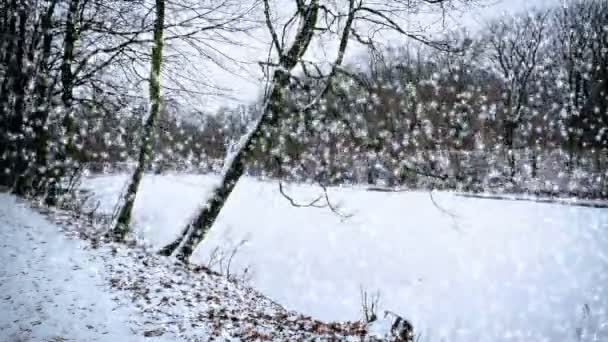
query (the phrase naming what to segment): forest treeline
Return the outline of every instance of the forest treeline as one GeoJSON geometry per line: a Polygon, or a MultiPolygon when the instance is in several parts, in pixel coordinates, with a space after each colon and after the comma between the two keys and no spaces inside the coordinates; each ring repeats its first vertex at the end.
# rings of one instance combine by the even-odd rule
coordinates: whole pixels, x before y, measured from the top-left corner
{"type": "MultiPolygon", "coordinates": [[[[284,119],[267,133],[267,139],[247,167],[248,174],[297,181],[321,182],[326,185],[359,183],[411,187],[453,188],[474,191],[490,189],[608,197],[608,16],[608,6],[604,0],[568,1],[568,6],[539,10],[490,20],[473,32],[456,31],[445,37],[450,49],[438,49],[424,44],[392,42],[391,48],[380,48],[370,43],[366,57],[337,69],[327,92],[321,80],[304,67],[289,83],[289,89],[280,106],[284,119]]],[[[82,0],[10,0],[0,3],[0,154],[1,184],[21,194],[49,193],[61,179],[87,169],[94,171],[127,169],[137,158],[143,126],[149,107],[145,97],[127,86],[143,82],[136,78],[137,64],[149,64],[154,21],[131,2],[82,0]]],[[[156,127],[150,171],[183,170],[198,172],[219,172],[225,155],[260,115],[264,102],[223,108],[211,114],[191,107],[165,93],[156,127]]],[[[231,21],[222,20],[221,30],[234,31],[244,28],[241,20],[248,10],[232,4],[231,21]]],[[[169,32],[166,41],[194,39],[195,35],[183,31],[169,32]]],[[[215,22],[206,15],[183,20],[202,20],[210,27],[215,22]]]]}
{"type": "MultiPolygon", "coordinates": [[[[273,153],[259,152],[247,170],[251,175],[328,184],[380,184],[418,188],[447,188],[471,191],[491,190],[604,197],[608,196],[608,80],[608,6],[602,1],[576,2],[569,7],[535,11],[487,22],[476,32],[455,31],[449,38],[454,49],[443,52],[418,43],[371,51],[360,64],[347,65],[332,83],[332,88],[316,106],[304,112],[298,110],[321,92],[322,82],[306,75],[293,81],[283,106],[285,116],[293,115],[273,132],[269,139],[273,153]],[[277,161],[276,155],[288,156],[281,162],[277,161]]],[[[222,109],[199,120],[193,120],[197,115],[180,113],[179,105],[165,107],[156,149],[158,155],[163,156],[155,166],[158,171],[169,169],[192,169],[203,172],[220,170],[222,161],[233,143],[246,132],[248,124],[260,115],[261,102],[254,104],[222,109]]]]}

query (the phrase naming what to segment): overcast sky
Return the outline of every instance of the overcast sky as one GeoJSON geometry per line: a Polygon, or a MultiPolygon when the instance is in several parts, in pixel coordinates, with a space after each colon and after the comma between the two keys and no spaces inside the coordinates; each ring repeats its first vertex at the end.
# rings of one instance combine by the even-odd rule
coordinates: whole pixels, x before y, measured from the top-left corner
{"type": "Polygon", "coordinates": [[[550,6],[559,6],[564,0],[498,0],[492,2],[485,8],[480,8],[476,9],[469,14],[466,19],[467,19],[468,25],[477,25],[487,19],[493,17],[506,13],[514,13],[528,10],[534,8],[544,8],[550,6]]]}
{"type": "MultiPolygon", "coordinates": [[[[260,39],[248,38],[249,47],[230,47],[226,53],[232,57],[250,63],[233,70],[233,74],[219,68],[205,68],[205,76],[213,81],[221,88],[230,89],[232,100],[224,98],[199,98],[200,104],[191,104],[198,107],[202,105],[208,109],[214,110],[221,106],[232,106],[238,103],[250,103],[258,98],[263,86],[260,68],[256,63],[265,60],[268,50],[268,44],[263,39],[267,39],[265,31],[261,31],[260,39]]],[[[455,23],[472,31],[479,29],[488,19],[501,16],[507,13],[513,13],[525,11],[535,8],[543,8],[549,6],[559,6],[562,0],[483,0],[484,6],[476,7],[456,15],[452,14],[451,18],[455,23]]],[[[317,42],[314,53],[319,58],[327,58],[326,54],[335,50],[331,44],[317,42]]],[[[398,45],[404,41],[402,37],[389,37],[383,38],[387,44],[398,45]]],[[[347,63],[362,52],[353,45],[345,61],[347,63]]],[[[274,0],[278,3],[286,0],[274,0]]]]}

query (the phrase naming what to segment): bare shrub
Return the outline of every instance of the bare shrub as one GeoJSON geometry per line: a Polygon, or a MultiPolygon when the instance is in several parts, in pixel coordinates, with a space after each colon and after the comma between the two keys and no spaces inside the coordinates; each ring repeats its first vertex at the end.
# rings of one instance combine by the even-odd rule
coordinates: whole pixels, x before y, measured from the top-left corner
{"type": "Polygon", "coordinates": [[[216,246],[211,252],[207,261],[206,266],[207,268],[215,270],[222,275],[232,281],[248,283],[252,277],[251,267],[248,266],[238,273],[234,273],[232,267],[235,257],[243,247],[248,243],[248,239],[244,238],[234,245],[227,248],[223,248],[220,246],[216,246]]]}
{"type": "Polygon", "coordinates": [[[361,287],[360,292],[362,311],[365,322],[370,323],[376,321],[378,318],[377,313],[380,300],[380,294],[379,290],[369,295],[366,290],[361,287]]]}

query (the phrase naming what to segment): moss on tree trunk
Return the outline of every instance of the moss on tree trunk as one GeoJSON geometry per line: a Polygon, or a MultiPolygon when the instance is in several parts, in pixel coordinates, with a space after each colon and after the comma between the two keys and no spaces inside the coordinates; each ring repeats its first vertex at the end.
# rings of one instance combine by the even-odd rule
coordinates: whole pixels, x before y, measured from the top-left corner
{"type": "Polygon", "coordinates": [[[154,29],[154,45],[152,49],[152,59],[149,84],[149,88],[151,104],[150,113],[145,123],[141,143],[137,167],[132,177],[131,181],[123,199],[124,202],[119,212],[116,224],[113,228],[112,234],[115,241],[123,241],[128,233],[133,208],[140,182],[152,156],[152,147],[154,138],[156,122],[161,106],[160,81],[160,77],[163,55],[163,35],[165,8],[165,0],[156,0],[156,19],[154,29]]]}

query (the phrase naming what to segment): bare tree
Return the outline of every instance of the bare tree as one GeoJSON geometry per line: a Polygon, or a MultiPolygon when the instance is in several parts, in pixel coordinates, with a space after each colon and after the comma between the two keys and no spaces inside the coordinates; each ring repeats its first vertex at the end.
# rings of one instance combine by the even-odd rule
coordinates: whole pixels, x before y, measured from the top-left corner
{"type": "Polygon", "coordinates": [[[325,84],[309,103],[299,108],[299,112],[307,112],[319,102],[331,90],[334,77],[340,73],[342,64],[351,36],[360,43],[368,44],[373,38],[363,39],[359,31],[364,26],[377,30],[392,30],[417,41],[438,47],[447,47],[446,43],[429,41],[419,34],[409,32],[400,25],[404,15],[421,6],[436,6],[440,11],[455,2],[440,0],[414,1],[392,1],[382,4],[360,0],[349,0],[347,6],[332,2],[295,0],[293,13],[280,31],[276,29],[271,16],[271,2],[264,0],[264,14],[272,48],[277,61],[265,64],[274,68],[267,97],[260,117],[240,141],[235,152],[227,158],[219,185],[214,189],[211,196],[195,218],[183,229],[179,237],[159,252],[164,255],[175,255],[180,261],[187,262],[196,247],[204,238],[212,226],[244,171],[246,165],[254,151],[256,144],[262,145],[268,154],[273,150],[266,136],[284,120],[283,100],[290,84],[295,78],[293,71],[298,65],[304,69],[315,68],[317,77],[323,79],[325,84]],[[335,60],[330,65],[329,70],[325,75],[320,68],[303,58],[309,49],[312,40],[324,34],[337,38],[339,42],[335,60]],[[291,43],[286,43],[285,39],[290,29],[295,31],[291,43]],[[293,28],[297,22],[297,28],[293,28]]]}
{"type": "Polygon", "coordinates": [[[504,86],[503,100],[504,112],[504,144],[506,148],[511,180],[515,177],[516,169],[515,151],[516,147],[516,136],[518,128],[523,122],[528,101],[530,86],[534,80],[534,74],[537,70],[539,65],[539,51],[544,41],[543,37],[546,31],[548,14],[546,11],[523,17],[503,19],[490,25],[488,38],[489,52],[489,58],[494,67],[503,78],[504,86]]]}
{"type": "MultiPolygon", "coordinates": [[[[118,215],[116,224],[113,230],[114,239],[122,242],[128,232],[131,219],[131,215],[139,186],[144,173],[148,166],[152,157],[156,123],[161,108],[160,81],[163,58],[163,48],[165,41],[175,39],[184,40],[196,48],[196,43],[205,42],[198,39],[197,34],[230,28],[232,24],[242,17],[242,12],[219,19],[207,18],[200,14],[200,9],[187,2],[179,3],[174,11],[184,11],[195,14],[187,16],[185,19],[178,16],[178,23],[165,24],[165,3],[161,0],[157,0],[155,8],[157,12],[156,21],[154,28],[154,47],[152,51],[152,66],[149,81],[150,87],[149,91],[152,104],[150,114],[146,120],[143,131],[137,167],[133,175],[123,199],[123,204],[118,215]],[[190,22],[195,22],[205,17],[209,22],[207,25],[191,28],[190,22]],[[172,27],[177,29],[172,36],[163,37],[163,30],[170,31],[172,27]]],[[[218,2],[218,4],[207,9],[206,15],[225,7],[225,2],[218,2]]],[[[198,48],[200,53],[203,49],[198,48]]]]}
{"type": "Polygon", "coordinates": [[[603,128],[608,122],[608,89],[606,80],[608,76],[608,54],[605,47],[608,42],[608,33],[605,28],[608,23],[608,7],[604,1],[592,0],[588,1],[573,1],[554,14],[552,23],[554,28],[555,45],[559,50],[556,60],[559,67],[555,72],[559,75],[564,75],[557,81],[563,84],[562,91],[565,96],[565,118],[562,126],[567,138],[567,148],[570,158],[568,165],[570,171],[574,167],[576,156],[585,147],[605,148],[608,144],[608,136],[603,128]]]}
{"type": "Polygon", "coordinates": [[[14,190],[17,194],[26,195],[32,190],[40,188],[44,177],[47,161],[49,133],[46,127],[49,114],[50,101],[49,98],[49,76],[51,72],[49,62],[52,53],[53,31],[53,17],[59,0],[48,0],[40,21],[40,32],[39,34],[42,38],[40,55],[38,57],[38,61],[35,61],[35,51],[39,42],[35,40],[31,43],[28,61],[32,67],[36,66],[35,74],[34,99],[34,107],[30,121],[32,125],[32,136],[30,144],[26,145],[30,149],[33,154],[30,164],[23,174],[19,175],[14,190]]]}
{"type": "Polygon", "coordinates": [[[154,33],[154,46],[152,52],[152,59],[149,82],[149,93],[151,105],[150,113],[145,123],[141,140],[141,144],[137,169],[135,170],[125,196],[123,205],[118,216],[117,221],[112,233],[113,236],[116,241],[123,241],[129,230],[130,219],[138,188],[145,169],[150,161],[152,150],[152,140],[154,133],[156,123],[156,119],[160,111],[161,105],[161,92],[160,94],[161,69],[163,57],[163,37],[165,14],[165,0],[156,0],[156,17],[154,33]]]}

